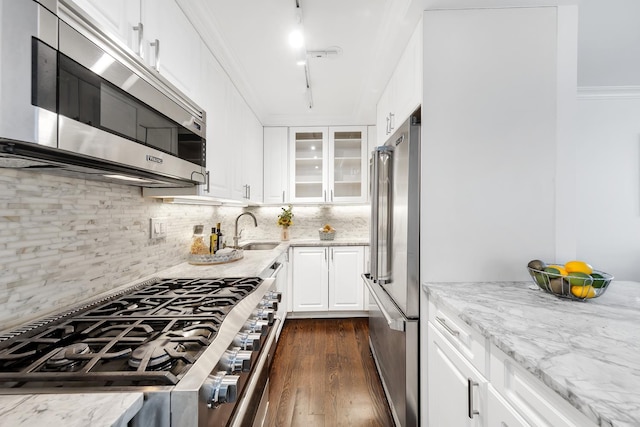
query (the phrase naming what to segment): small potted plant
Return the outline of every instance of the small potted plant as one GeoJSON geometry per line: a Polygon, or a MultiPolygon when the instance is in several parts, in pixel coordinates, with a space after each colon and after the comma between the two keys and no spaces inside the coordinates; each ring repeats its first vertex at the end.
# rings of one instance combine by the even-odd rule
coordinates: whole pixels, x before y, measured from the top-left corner
{"type": "Polygon", "coordinates": [[[286,209],[283,206],[282,211],[278,217],[277,224],[282,227],[281,232],[281,240],[285,241],[289,240],[289,232],[288,228],[293,225],[292,219],[294,215],[292,212],[292,205],[288,205],[286,209]]]}

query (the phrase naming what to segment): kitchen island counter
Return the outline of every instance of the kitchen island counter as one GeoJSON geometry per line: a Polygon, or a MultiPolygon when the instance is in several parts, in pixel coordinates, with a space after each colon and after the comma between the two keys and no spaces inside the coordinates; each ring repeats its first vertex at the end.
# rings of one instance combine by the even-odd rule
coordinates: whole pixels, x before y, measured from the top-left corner
{"type": "Polygon", "coordinates": [[[539,379],[599,426],[640,426],[640,283],[615,281],[602,297],[583,302],[564,299],[543,292],[530,282],[450,283],[424,283],[423,289],[435,304],[449,309],[468,325],[481,333],[494,345],[539,379]]]}
{"type": "Polygon", "coordinates": [[[126,427],[128,423],[142,407],[143,401],[143,392],[135,393],[55,394],[21,395],[0,395],[0,426],[14,427],[25,426],[104,427],[126,427]]]}

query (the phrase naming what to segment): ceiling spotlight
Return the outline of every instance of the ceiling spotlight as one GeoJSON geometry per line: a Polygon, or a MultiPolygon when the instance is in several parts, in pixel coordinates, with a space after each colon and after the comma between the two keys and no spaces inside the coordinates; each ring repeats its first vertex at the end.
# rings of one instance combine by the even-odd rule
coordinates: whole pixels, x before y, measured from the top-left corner
{"type": "Polygon", "coordinates": [[[289,38],[289,43],[292,48],[297,49],[298,49],[304,46],[304,38],[301,30],[297,28],[290,33],[289,38]]]}

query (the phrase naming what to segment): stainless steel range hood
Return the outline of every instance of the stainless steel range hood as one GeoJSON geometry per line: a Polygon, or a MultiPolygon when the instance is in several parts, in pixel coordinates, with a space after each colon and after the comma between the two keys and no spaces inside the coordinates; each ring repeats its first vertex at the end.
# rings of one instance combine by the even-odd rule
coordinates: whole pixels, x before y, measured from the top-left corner
{"type": "Polygon", "coordinates": [[[112,39],[71,2],[51,0],[3,0],[0,4],[0,94],[0,168],[14,168],[41,171],[148,187],[191,187],[205,182],[206,113],[128,49],[112,39]]]}

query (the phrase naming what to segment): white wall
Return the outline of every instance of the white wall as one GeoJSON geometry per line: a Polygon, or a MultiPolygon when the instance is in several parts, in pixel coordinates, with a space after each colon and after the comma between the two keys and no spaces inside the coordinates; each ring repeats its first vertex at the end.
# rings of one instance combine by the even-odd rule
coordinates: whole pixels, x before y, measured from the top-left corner
{"type": "Polygon", "coordinates": [[[577,226],[577,257],[589,262],[596,268],[612,274],[619,280],[629,280],[640,281],[640,96],[636,94],[628,98],[606,97],[582,94],[578,104],[577,149],[576,154],[577,200],[575,211],[577,226]]]}
{"type": "Polygon", "coordinates": [[[580,25],[578,51],[578,86],[625,86],[640,85],[640,0],[580,0],[579,7],[579,19],[580,25]]]}
{"type": "Polygon", "coordinates": [[[565,70],[558,70],[558,22],[557,7],[539,8],[487,9],[424,12],[424,79],[422,117],[423,176],[422,181],[421,277],[427,281],[474,281],[529,280],[525,264],[532,259],[556,260],[556,167],[565,160],[556,158],[559,140],[557,121],[559,104],[557,87],[565,70]]]}

